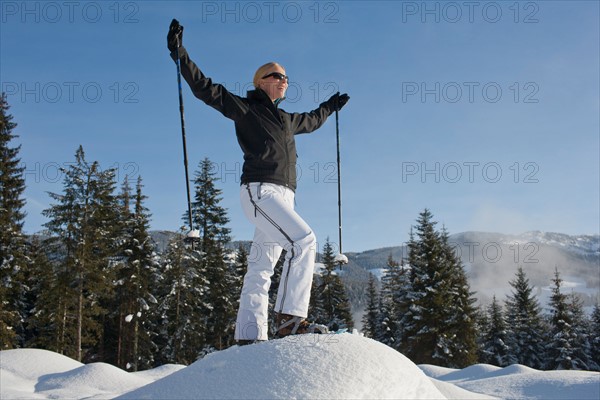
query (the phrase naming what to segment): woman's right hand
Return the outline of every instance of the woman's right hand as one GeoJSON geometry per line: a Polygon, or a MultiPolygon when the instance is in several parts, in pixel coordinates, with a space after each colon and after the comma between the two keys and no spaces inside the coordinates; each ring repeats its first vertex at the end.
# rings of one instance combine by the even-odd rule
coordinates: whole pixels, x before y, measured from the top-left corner
{"type": "Polygon", "coordinates": [[[167,37],[168,49],[173,53],[177,48],[182,46],[183,27],[179,23],[176,19],[173,19],[170,25],[169,30],[167,37]]]}

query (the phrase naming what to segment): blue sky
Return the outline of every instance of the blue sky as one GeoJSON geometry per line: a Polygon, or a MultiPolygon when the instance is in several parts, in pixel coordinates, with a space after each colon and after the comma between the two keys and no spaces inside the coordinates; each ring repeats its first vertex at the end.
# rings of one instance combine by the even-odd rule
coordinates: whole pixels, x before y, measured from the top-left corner
{"type": "MultiPolygon", "coordinates": [[[[246,93],[257,67],[271,60],[282,63],[291,79],[288,100],[281,105],[286,111],[310,111],[339,89],[352,97],[340,114],[343,202],[344,252],[403,244],[420,211],[427,207],[451,233],[473,230],[513,233],[535,230],[580,234],[598,234],[600,217],[599,134],[599,3],[595,1],[452,2],[392,1],[181,1],[81,1],[74,2],[2,1],[0,12],[0,82],[11,106],[27,178],[26,232],[37,232],[47,220],[40,213],[51,204],[47,192],[61,192],[63,179],[57,167],[73,162],[76,149],[81,143],[89,161],[99,161],[102,168],[117,167],[118,179],[142,177],[153,229],[178,230],[186,205],[175,66],[167,53],[165,36],[172,17],[185,26],[184,43],[191,56],[206,74],[238,95],[246,93]]],[[[186,86],[184,96],[188,151],[191,172],[205,156],[213,160],[235,240],[250,240],[253,229],[239,208],[239,180],[242,158],[231,122],[193,97],[186,86]]],[[[297,137],[299,184],[296,207],[315,231],[321,245],[327,237],[337,243],[337,204],[335,122],[333,117],[316,133],[297,137]]]]}

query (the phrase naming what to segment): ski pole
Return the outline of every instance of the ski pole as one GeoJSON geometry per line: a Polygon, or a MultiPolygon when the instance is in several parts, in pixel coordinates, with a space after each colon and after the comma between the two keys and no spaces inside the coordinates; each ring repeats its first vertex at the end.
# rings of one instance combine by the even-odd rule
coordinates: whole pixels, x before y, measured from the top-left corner
{"type": "Polygon", "coordinates": [[[341,183],[341,167],[340,146],[339,123],[339,118],[338,114],[339,110],[339,91],[337,94],[338,98],[338,102],[336,106],[335,116],[336,130],[337,163],[338,199],[338,218],[339,250],[339,254],[335,257],[335,261],[339,263],[340,269],[341,269],[343,264],[348,264],[348,258],[343,254],[342,239],[342,206],[341,183]]]}
{"type": "MultiPolygon", "coordinates": [[[[182,94],[181,73],[179,55],[179,47],[180,45],[178,37],[177,39],[176,58],[177,76],[178,86],[179,104],[181,128],[182,133],[183,151],[183,158],[184,164],[186,185],[187,201],[190,231],[188,237],[194,238],[193,222],[190,193],[187,152],[185,128],[183,98],[182,94]]],[[[192,242],[192,250],[193,248],[193,240],[192,242]]]]}
{"type": "MultiPolygon", "coordinates": [[[[342,241],[342,208],[341,185],[341,168],[340,147],[339,122],[338,109],[336,109],[335,114],[336,130],[337,164],[338,200],[338,223],[339,245],[339,254],[342,255],[343,254],[342,241]]],[[[339,266],[341,267],[342,262],[339,266]]]]}

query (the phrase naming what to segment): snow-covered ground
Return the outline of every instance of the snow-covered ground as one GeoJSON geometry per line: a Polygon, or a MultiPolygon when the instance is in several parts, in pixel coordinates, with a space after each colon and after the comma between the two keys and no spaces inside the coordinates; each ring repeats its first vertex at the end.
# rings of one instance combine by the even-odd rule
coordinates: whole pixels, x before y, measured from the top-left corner
{"type": "Polygon", "coordinates": [[[425,365],[417,366],[401,354],[384,345],[356,334],[303,335],[216,352],[189,366],[167,365],[148,371],[129,373],[104,363],[82,364],[66,357],[45,350],[21,349],[0,352],[0,399],[102,399],[119,397],[125,399],[280,398],[312,398],[476,399],[495,398],[510,399],[600,399],[600,373],[577,371],[538,371],[519,365],[502,368],[486,365],[476,365],[460,370],[425,365]]]}

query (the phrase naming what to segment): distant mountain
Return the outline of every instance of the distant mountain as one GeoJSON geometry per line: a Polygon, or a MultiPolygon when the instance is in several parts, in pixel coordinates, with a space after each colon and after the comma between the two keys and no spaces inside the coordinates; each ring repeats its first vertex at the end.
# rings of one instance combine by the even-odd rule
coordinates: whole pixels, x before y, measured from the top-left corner
{"type": "MultiPolygon", "coordinates": [[[[554,272],[557,268],[564,282],[564,288],[580,294],[586,306],[592,306],[597,302],[600,291],[600,235],[582,235],[574,236],[558,233],[547,233],[534,231],[516,235],[481,232],[466,232],[450,235],[450,242],[460,256],[467,272],[472,290],[476,292],[476,297],[484,304],[489,303],[494,295],[501,301],[510,293],[510,281],[514,279],[518,266],[523,267],[532,285],[536,286],[541,303],[546,304],[554,272]]],[[[408,258],[408,248],[404,245],[346,254],[351,262],[379,277],[390,255],[397,261],[408,258]]]]}

